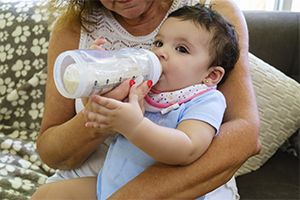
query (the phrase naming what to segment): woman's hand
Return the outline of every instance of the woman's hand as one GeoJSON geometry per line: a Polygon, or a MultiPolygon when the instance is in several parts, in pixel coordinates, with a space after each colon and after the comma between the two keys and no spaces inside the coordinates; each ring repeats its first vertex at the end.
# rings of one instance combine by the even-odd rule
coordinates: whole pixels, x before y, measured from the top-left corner
{"type": "Polygon", "coordinates": [[[105,38],[101,36],[101,37],[98,38],[91,44],[90,49],[99,50],[105,50],[102,46],[105,44],[106,40],[105,38]]]}
{"type": "MultiPolygon", "coordinates": [[[[100,37],[93,41],[93,42],[89,48],[89,49],[96,50],[104,51],[105,49],[103,47],[104,43],[105,45],[106,39],[104,37],[100,36],[100,37]]],[[[81,100],[84,106],[85,105],[88,103],[89,98],[88,97],[84,97],[82,98],[81,99],[81,100]]]]}
{"type": "MultiPolygon", "coordinates": [[[[130,88],[129,81],[131,80],[127,80],[123,82],[122,83],[112,90],[106,93],[101,95],[102,96],[109,98],[115,99],[121,101],[123,101],[127,96],[128,98],[130,88]]],[[[83,97],[85,98],[81,98],[83,105],[86,106],[86,105],[89,101],[90,97],[83,97]]]]}

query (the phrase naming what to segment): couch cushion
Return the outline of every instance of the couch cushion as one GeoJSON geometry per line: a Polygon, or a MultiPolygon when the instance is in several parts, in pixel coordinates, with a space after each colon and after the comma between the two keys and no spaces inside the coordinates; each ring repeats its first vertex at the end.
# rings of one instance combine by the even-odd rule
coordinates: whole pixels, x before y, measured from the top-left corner
{"type": "Polygon", "coordinates": [[[262,148],[260,154],[250,158],[238,171],[236,176],[248,173],[257,169],[263,165],[276,151],[296,130],[300,128],[300,84],[293,80],[275,68],[258,58],[252,54],[249,54],[249,58],[251,70],[251,73],[256,94],[260,117],[261,126],[260,133],[260,139],[262,144],[262,148]]]}
{"type": "Polygon", "coordinates": [[[46,79],[46,62],[48,43],[49,38],[48,21],[49,17],[46,5],[42,5],[42,1],[14,1],[0,0],[0,199],[28,199],[37,186],[43,183],[49,174],[54,172],[41,162],[36,152],[35,146],[35,142],[40,126],[44,104],[44,91],[46,79]]]}

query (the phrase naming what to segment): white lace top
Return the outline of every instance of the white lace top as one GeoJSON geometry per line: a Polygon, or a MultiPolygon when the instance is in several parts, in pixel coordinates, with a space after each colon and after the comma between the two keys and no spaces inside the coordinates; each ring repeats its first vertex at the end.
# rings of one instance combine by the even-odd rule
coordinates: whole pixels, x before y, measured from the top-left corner
{"type": "MultiPolygon", "coordinates": [[[[107,39],[107,43],[103,46],[106,50],[110,50],[119,49],[125,47],[138,48],[142,48],[149,49],[153,42],[154,38],[158,31],[162,23],[152,32],[150,34],[143,36],[133,36],[122,27],[114,17],[111,12],[105,9],[101,9],[97,14],[92,17],[94,18],[96,17],[97,24],[92,26],[87,28],[94,28],[93,33],[87,33],[82,28],[79,47],[80,49],[89,48],[92,42],[97,38],[101,36],[107,39]]],[[[168,12],[165,17],[164,21],[169,13],[185,5],[193,5],[199,2],[199,0],[174,0],[168,12]]]]}

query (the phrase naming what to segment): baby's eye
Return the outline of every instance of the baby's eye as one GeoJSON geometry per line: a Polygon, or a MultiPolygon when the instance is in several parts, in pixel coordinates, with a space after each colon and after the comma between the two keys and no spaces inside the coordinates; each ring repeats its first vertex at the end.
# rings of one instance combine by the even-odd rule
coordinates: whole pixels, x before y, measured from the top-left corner
{"type": "Polygon", "coordinates": [[[179,46],[175,48],[176,50],[177,51],[181,53],[187,53],[188,54],[189,53],[186,47],[182,46],[179,46]]]}
{"type": "Polygon", "coordinates": [[[158,40],[157,40],[153,42],[153,45],[156,47],[162,47],[163,45],[162,41],[158,40]]]}

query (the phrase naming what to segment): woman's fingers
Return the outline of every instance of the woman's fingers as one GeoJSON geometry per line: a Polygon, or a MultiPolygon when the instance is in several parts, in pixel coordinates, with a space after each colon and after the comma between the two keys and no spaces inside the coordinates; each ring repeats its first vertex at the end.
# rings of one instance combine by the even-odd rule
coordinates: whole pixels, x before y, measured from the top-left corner
{"type": "Polygon", "coordinates": [[[106,40],[104,37],[100,37],[98,38],[94,41],[93,42],[90,47],[90,49],[99,50],[104,50],[103,46],[102,48],[103,44],[105,44],[106,40]]]}
{"type": "Polygon", "coordinates": [[[90,49],[95,50],[101,50],[101,51],[105,49],[101,46],[92,44],[90,47],[90,49]]]}
{"type": "Polygon", "coordinates": [[[103,37],[102,36],[98,38],[92,43],[97,45],[101,45],[106,44],[104,43],[108,41],[103,37]]]}
{"type": "Polygon", "coordinates": [[[130,102],[135,104],[139,104],[140,109],[141,107],[142,112],[144,112],[144,98],[150,90],[152,86],[152,82],[153,81],[149,80],[144,82],[140,85],[133,85],[131,88],[129,96],[129,100],[130,102]]]}
{"type": "Polygon", "coordinates": [[[131,80],[127,80],[121,83],[121,84],[111,91],[108,92],[103,95],[103,96],[114,99],[121,101],[125,99],[128,96],[130,87],[129,85],[129,81],[131,80]]]}
{"type": "Polygon", "coordinates": [[[138,85],[136,85],[136,84],[131,87],[130,91],[129,100],[131,99],[132,100],[136,98],[137,98],[138,101],[140,101],[144,99],[144,98],[150,90],[152,86],[152,81],[150,80],[146,81],[145,80],[142,84],[138,85]]]}

